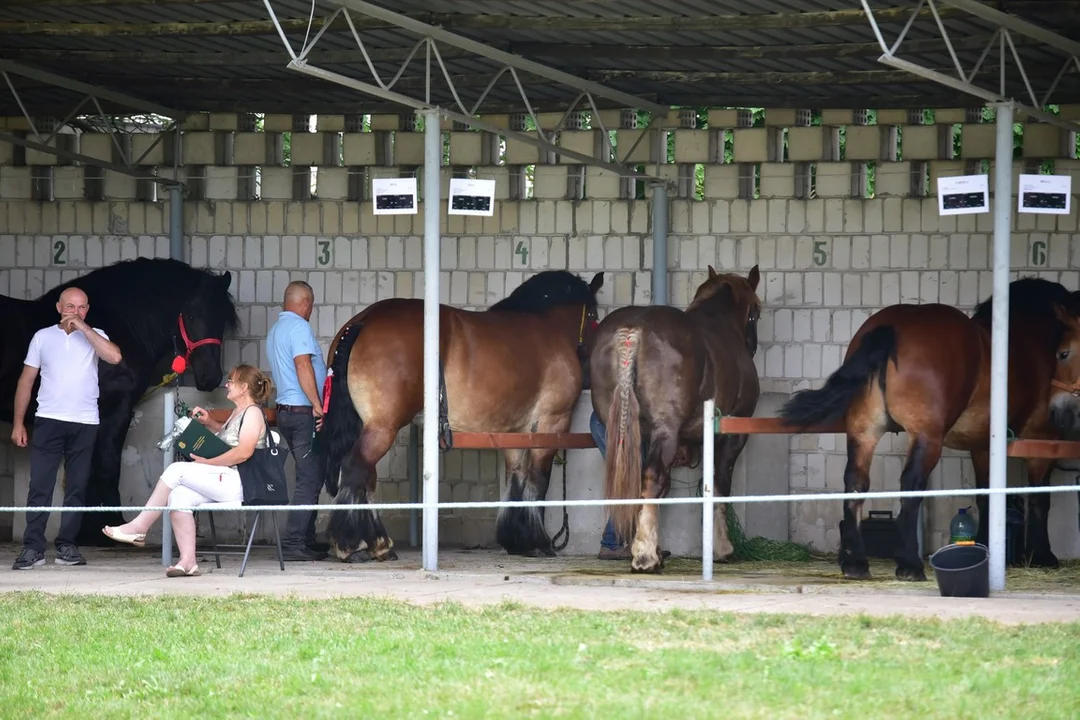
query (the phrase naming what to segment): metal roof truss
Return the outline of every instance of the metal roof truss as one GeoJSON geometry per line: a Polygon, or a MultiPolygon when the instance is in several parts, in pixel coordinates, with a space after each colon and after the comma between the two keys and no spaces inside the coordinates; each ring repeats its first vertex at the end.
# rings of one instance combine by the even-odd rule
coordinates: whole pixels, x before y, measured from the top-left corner
{"type": "Polygon", "coordinates": [[[655,183],[661,180],[626,166],[626,160],[648,132],[643,133],[620,159],[616,150],[612,148],[612,159],[604,159],[578,152],[555,144],[556,134],[564,128],[572,112],[591,109],[594,121],[607,136],[594,96],[621,103],[628,107],[650,111],[651,115],[647,130],[659,129],[667,115],[669,108],[496,49],[437,27],[359,0],[334,0],[337,7],[333,14],[323,22],[319,32],[297,52],[287,38],[269,0],[262,0],[291,59],[287,67],[298,72],[351,88],[363,93],[421,111],[432,110],[444,117],[476,129],[513,139],[579,162],[604,169],[623,177],[633,177],[655,183]],[[373,17],[422,36],[413,46],[394,76],[385,82],[375,68],[368,50],[356,29],[350,10],[373,17]],[[373,82],[350,77],[312,65],[308,55],[339,15],[343,16],[366,62],[373,82]],[[465,50],[502,64],[471,108],[462,101],[438,48],[439,42],[465,50]],[[500,127],[477,116],[484,101],[497,81],[508,72],[512,78],[536,128],[535,134],[500,127]],[[581,91],[553,129],[544,130],[530,103],[518,70],[560,82],[581,91]],[[425,90],[423,99],[395,91],[394,86],[421,49],[425,52],[425,90]],[[431,84],[440,70],[457,105],[457,110],[435,106],[430,101],[431,84]]]}
{"type": "Polygon", "coordinates": [[[87,84],[35,68],[0,59],[0,74],[23,114],[36,141],[8,133],[0,133],[0,140],[85,165],[102,168],[143,180],[151,180],[165,186],[184,186],[181,181],[152,174],[139,168],[139,164],[172,130],[177,130],[186,113],[118,92],[87,84]],[[10,75],[18,75],[59,87],[85,93],[85,97],[57,124],[46,138],[39,132],[34,117],[20,96],[10,75]],[[92,103],[105,131],[109,134],[122,162],[116,163],[102,160],[56,147],[52,145],[60,131],[76,117],[88,102],[92,103]],[[99,100],[106,100],[126,106],[143,113],[159,115],[170,118],[171,122],[152,144],[137,158],[132,158],[117,139],[117,129],[104,112],[99,100]]]}

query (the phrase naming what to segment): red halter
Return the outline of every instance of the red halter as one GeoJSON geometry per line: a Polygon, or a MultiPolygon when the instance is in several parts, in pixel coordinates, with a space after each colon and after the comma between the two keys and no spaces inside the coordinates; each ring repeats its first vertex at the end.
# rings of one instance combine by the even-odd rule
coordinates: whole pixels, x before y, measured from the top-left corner
{"type": "Polygon", "coordinates": [[[178,318],[178,323],[181,337],[185,345],[186,350],[185,354],[176,356],[173,361],[171,367],[173,371],[181,376],[187,369],[187,362],[192,352],[197,348],[204,345],[222,345],[221,339],[207,338],[192,342],[187,334],[182,312],[178,318]]]}

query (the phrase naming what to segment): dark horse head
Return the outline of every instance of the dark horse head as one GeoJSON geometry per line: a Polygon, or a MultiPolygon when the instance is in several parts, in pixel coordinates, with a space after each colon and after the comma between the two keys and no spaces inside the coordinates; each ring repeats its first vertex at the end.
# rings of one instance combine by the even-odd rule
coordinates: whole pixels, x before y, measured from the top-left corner
{"type": "Polygon", "coordinates": [[[729,320],[740,330],[744,338],[746,348],[753,355],[757,353],[757,325],[761,312],[761,303],[756,293],[760,277],[758,266],[753,267],[747,277],[729,273],[717,273],[711,265],[708,268],[708,279],[698,288],[692,301],[686,309],[686,313],[697,312],[715,315],[729,320]]]}
{"type": "Polygon", "coordinates": [[[138,377],[165,360],[171,360],[171,369],[181,375],[189,369],[199,391],[211,391],[219,386],[223,377],[221,345],[224,335],[238,328],[238,317],[234,302],[229,293],[231,274],[227,272],[220,275],[193,267],[177,260],[140,258],[121,262],[90,273],[51,290],[42,298],[51,301],[69,286],[78,287],[88,294],[90,305],[87,322],[104,330],[121,347],[125,362],[138,377]]]}

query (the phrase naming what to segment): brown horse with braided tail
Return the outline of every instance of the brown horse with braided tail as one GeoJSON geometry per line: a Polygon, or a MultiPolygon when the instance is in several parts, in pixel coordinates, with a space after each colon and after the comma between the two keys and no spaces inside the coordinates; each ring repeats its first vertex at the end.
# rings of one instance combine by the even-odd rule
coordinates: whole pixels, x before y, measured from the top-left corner
{"type": "MultiPolygon", "coordinates": [[[[669,306],[627,307],[614,311],[599,325],[590,357],[592,399],[595,412],[607,428],[605,498],[661,498],[670,488],[670,473],[680,446],[699,447],[710,428],[703,428],[703,403],[713,397],[720,412],[730,415],[752,416],[759,396],[759,383],[753,359],[757,346],[756,327],[762,305],[755,293],[760,274],[756,265],[746,278],[733,274],[719,274],[710,266],[708,276],[685,311],[669,306]],[[642,453],[642,439],[648,437],[646,452],[642,453]]],[[[609,508],[618,537],[633,537],[631,569],[636,572],[659,572],[664,560],[659,544],[658,505],[620,505],[609,508]]],[[[718,495],[729,496],[734,465],[747,441],[747,435],[716,435],[714,483],[718,495]]],[[[725,561],[734,550],[727,536],[725,504],[715,505],[714,558],[725,561]]]]}

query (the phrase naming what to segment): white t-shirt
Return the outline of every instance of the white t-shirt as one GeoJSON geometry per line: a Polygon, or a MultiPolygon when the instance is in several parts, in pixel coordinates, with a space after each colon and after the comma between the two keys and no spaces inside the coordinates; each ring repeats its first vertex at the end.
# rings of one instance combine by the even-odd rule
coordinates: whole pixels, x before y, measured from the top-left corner
{"type": "MultiPolygon", "coordinates": [[[[63,421],[95,425],[99,423],[98,399],[99,395],[98,372],[98,357],[84,334],[77,330],[69,334],[55,324],[36,332],[29,345],[25,364],[39,369],[41,381],[38,393],[38,408],[35,416],[63,421]]],[[[107,333],[94,327],[95,332],[108,340],[107,333]]]]}

